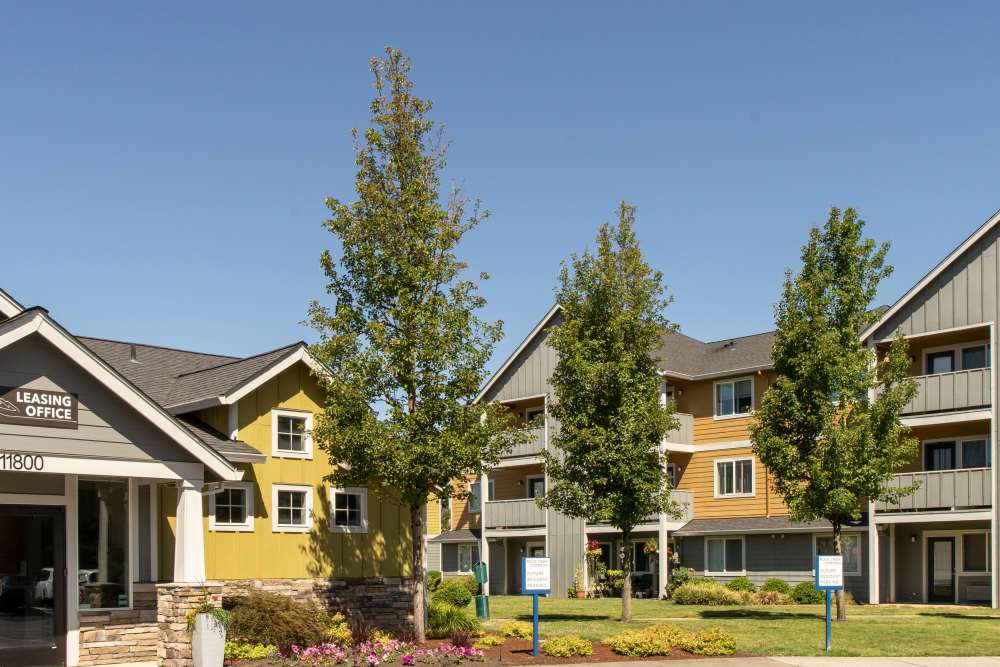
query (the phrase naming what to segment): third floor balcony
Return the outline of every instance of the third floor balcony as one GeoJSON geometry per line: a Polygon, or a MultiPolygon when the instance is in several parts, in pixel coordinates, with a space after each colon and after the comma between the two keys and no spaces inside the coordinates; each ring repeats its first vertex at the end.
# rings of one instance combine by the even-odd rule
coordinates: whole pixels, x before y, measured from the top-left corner
{"type": "Polygon", "coordinates": [[[903,416],[928,415],[938,413],[965,411],[991,408],[991,369],[987,367],[915,376],[919,391],[914,399],[902,409],[903,416]]]}

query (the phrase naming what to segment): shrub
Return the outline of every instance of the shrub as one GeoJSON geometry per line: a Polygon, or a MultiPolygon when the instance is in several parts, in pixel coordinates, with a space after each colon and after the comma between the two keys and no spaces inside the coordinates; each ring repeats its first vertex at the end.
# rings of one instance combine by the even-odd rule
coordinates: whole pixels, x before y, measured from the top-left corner
{"type": "Polygon", "coordinates": [[[731,590],[716,582],[690,582],[673,591],[673,599],[675,603],[683,605],[738,605],[743,603],[743,596],[739,592],[731,590]]]}
{"type": "Polygon", "coordinates": [[[670,581],[671,585],[675,588],[679,587],[690,581],[694,576],[694,570],[687,567],[679,567],[672,570],[670,581]]]}
{"type": "Polygon", "coordinates": [[[228,636],[232,642],[273,645],[286,654],[292,645],[310,646],[327,641],[327,633],[331,626],[331,615],[313,604],[301,602],[279,594],[253,590],[249,595],[224,599],[224,607],[229,610],[228,636]]]}
{"type": "Polygon", "coordinates": [[[474,596],[479,594],[479,585],[473,575],[468,575],[455,580],[460,582],[469,591],[470,595],[474,596]]]}
{"type": "Polygon", "coordinates": [[[533,639],[533,624],[523,621],[510,621],[501,626],[501,634],[506,637],[525,639],[533,639]]]}
{"type": "Polygon", "coordinates": [[[482,649],[499,646],[505,644],[505,638],[499,635],[487,634],[477,639],[473,646],[476,648],[482,649]]]}
{"type": "Polygon", "coordinates": [[[779,592],[762,590],[749,593],[742,593],[744,597],[744,604],[761,606],[786,605],[792,603],[789,596],[779,592]]]}
{"type": "Polygon", "coordinates": [[[747,577],[738,577],[726,583],[726,587],[733,591],[754,593],[757,589],[756,585],[751,582],[747,577]]]}
{"type": "Polygon", "coordinates": [[[767,591],[780,593],[787,596],[790,596],[792,592],[791,587],[788,583],[782,580],[774,578],[770,578],[765,581],[761,588],[762,591],[767,591]]]}
{"type": "Polygon", "coordinates": [[[815,588],[814,584],[810,582],[801,582],[795,586],[792,592],[792,598],[798,604],[819,604],[825,602],[825,593],[815,588]]]}
{"type": "Polygon", "coordinates": [[[350,647],[353,643],[353,636],[350,625],[344,615],[338,612],[329,618],[329,625],[326,631],[326,640],[330,643],[343,647],[350,647]]]}
{"type": "Polygon", "coordinates": [[[376,628],[371,634],[368,640],[371,643],[382,645],[387,645],[390,643],[395,641],[395,637],[391,634],[385,631],[380,628],[376,628]]]}
{"type": "Polygon", "coordinates": [[[680,647],[689,652],[698,655],[714,656],[721,655],[732,655],[736,649],[736,643],[733,637],[719,628],[712,628],[707,630],[685,635],[679,643],[680,647]]]}
{"type": "Polygon", "coordinates": [[[227,641],[225,644],[225,658],[229,660],[262,660],[277,655],[278,651],[277,647],[272,645],[256,644],[240,642],[227,641]]]}
{"type": "Polygon", "coordinates": [[[463,648],[467,649],[471,647],[475,636],[473,632],[466,630],[456,630],[450,634],[451,645],[457,648],[463,648]]]}
{"type": "Polygon", "coordinates": [[[442,581],[442,574],[440,571],[432,570],[427,572],[427,583],[428,591],[433,592],[439,587],[442,581]]]}
{"type": "Polygon", "coordinates": [[[455,632],[478,632],[481,626],[478,620],[463,609],[441,601],[432,601],[428,608],[427,637],[432,638],[451,638],[455,632]]]}
{"type": "Polygon", "coordinates": [[[542,645],[541,650],[545,655],[555,657],[590,656],[593,652],[593,646],[591,642],[578,636],[558,636],[548,640],[542,645]]]}
{"type": "Polygon", "coordinates": [[[673,646],[682,644],[685,633],[675,626],[661,625],[659,626],[652,626],[639,630],[628,630],[603,642],[614,652],[620,655],[638,657],[670,655],[673,646]]]}
{"type": "Polygon", "coordinates": [[[461,581],[457,580],[449,580],[441,583],[438,589],[432,594],[432,601],[444,603],[460,609],[468,606],[472,600],[472,595],[461,581]]]}

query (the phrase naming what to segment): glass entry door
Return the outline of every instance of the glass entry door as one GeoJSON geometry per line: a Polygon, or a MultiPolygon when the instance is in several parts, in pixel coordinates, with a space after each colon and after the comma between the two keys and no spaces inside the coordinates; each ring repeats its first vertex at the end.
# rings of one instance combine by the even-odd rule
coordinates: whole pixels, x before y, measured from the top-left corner
{"type": "Polygon", "coordinates": [[[955,537],[934,537],[928,539],[928,600],[932,602],[942,602],[955,603],[955,537]]]}
{"type": "Polygon", "coordinates": [[[61,665],[65,664],[65,549],[64,545],[65,527],[63,508],[10,505],[0,505],[0,665],[38,666],[61,665]]]}

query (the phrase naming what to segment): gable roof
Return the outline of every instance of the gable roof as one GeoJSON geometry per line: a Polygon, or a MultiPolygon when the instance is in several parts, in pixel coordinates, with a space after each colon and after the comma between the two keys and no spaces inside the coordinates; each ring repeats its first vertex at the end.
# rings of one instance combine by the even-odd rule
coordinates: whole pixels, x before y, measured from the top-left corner
{"type": "Polygon", "coordinates": [[[1000,210],[998,210],[982,225],[915,284],[898,300],[884,312],[880,318],[863,332],[861,336],[862,340],[867,340],[884,325],[907,304],[913,300],[916,296],[994,227],[1000,222],[1000,210]]]}
{"type": "Polygon", "coordinates": [[[0,321],[16,316],[25,310],[25,308],[11,296],[0,288],[0,321]]]}

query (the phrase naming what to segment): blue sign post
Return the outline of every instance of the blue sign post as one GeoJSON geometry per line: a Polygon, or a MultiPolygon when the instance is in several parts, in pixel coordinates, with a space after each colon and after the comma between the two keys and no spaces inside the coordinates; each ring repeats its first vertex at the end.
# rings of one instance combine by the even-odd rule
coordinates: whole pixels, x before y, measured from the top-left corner
{"type": "Polygon", "coordinates": [[[539,656],[539,596],[548,594],[551,590],[550,559],[546,557],[531,557],[523,556],[522,560],[521,577],[521,593],[533,595],[533,656],[539,656]]]}
{"type": "Polygon", "coordinates": [[[842,556],[825,556],[817,555],[815,559],[815,587],[825,592],[825,598],[826,616],[825,620],[826,636],[825,647],[828,655],[831,649],[831,592],[843,589],[843,565],[842,556]]]}

